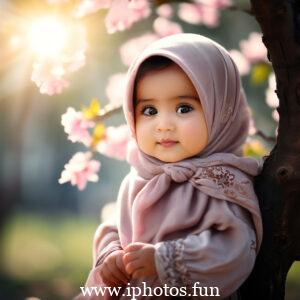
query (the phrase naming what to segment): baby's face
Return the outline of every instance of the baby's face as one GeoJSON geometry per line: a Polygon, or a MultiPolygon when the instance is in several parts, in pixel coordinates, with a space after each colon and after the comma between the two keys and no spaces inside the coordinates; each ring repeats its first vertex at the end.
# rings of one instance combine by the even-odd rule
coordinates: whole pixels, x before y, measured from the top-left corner
{"type": "Polygon", "coordinates": [[[137,84],[136,90],[137,102],[135,113],[137,143],[143,152],[160,160],[166,162],[176,162],[200,153],[206,147],[208,140],[208,133],[203,110],[196,90],[188,77],[179,66],[174,64],[162,70],[150,72],[143,77],[137,84]]]}

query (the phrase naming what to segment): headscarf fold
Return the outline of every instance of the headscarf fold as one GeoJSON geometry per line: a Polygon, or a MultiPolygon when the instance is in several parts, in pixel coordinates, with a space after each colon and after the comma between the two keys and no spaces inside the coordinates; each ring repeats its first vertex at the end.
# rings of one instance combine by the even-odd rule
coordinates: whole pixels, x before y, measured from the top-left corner
{"type": "Polygon", "coordinates": [[[123,247],[132,242],[144,242],[155,243],[169,238],[179,233],[199,233],[213,224],[204,225],[201,221],[209,206],[209,201],[212,197],[224,201],[232,202],[246,209],[250,215],[257,238],[257,252],[261,244],[262,236],[262,222],[257,198],[253,186],[253,177],[260,173],[260,163],[251,157],[242,157],[242,146],[248,134],[249,126],[249,111],[236,66],[227,51],[217,43],[200,35],[183,33],[166,37],[151,44],[137,57],[130,67],[127,74],[126,91],[123,106],[125,117],[130,129],[133,139],[128,151],[127,160],[132,166],[132,170],[125,178],[121,186],[118,197],[119,207],[118,229],[121,242],[123,247]],[[148,155],[141,151],[136,142],[133,101],[134,82],[138,70],[143,61],[154,55],[165,56],[177,64],[187,75],[198,92],[205,116],[208,130],[208,143],[202,152],[195,156],[173,163],[166,163],[148,155]]]}

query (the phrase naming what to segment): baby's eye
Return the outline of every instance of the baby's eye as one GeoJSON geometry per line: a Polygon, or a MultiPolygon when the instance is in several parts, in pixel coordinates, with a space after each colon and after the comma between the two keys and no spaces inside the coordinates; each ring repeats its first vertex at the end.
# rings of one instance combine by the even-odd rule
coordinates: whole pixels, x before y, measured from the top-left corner
{"type": "Polygon", "coordinates": [[[157,113],[157,112],[156,108],[152,107],[151,107],[147,106],[149,107],[144,107],[141,111],[141,113],[144,115],[149,115],[147,116],[152,115],[153,115],[157,113]]]}
{"type": "Polygon", "coordinates": [[[187,113],[193,110],[193,107],[190,105],[183,104],[185,105],[181,105],[177,108],[176,112],[177,112],[181,114],[187,113]]]}

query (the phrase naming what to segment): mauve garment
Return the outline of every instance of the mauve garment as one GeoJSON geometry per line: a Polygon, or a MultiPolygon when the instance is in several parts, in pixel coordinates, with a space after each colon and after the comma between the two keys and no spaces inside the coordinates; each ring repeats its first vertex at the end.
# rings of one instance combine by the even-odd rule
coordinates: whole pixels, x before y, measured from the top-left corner
{"type": "MultiPolygon", "coordinates": [[[[122,249],[132,242],[143,242],[155,244],[155,259],[158,276],[154,278],[146,278],[130,281],[130,286],[143,287],[143,281],[151,288],[166,284],[171,287],[187,287],[189,292],[196,281],[201,286],[218,287],[220,292],[218,299],[234,296],[235,292],[251,272],[262,240],[262,225],[258,202],[252,185],[253,177],[259,174],[260,168],[259,163],[251,157],[241,157],[241,148],[248,134],[249,118],[246,101],[236,66],[225,49],[211,40],[196,34],[178,34],[161,39],[147,47],[132,64],[128,72],[126,94],[123,105],[125,116],[133,137],[135,139],[134,117],[132,101],[134,78],[141,63],[147,58],[154,55],[166,56],[179,65],[192,81],[200,97],[208,127],[209,141],[205,149],[197,156],[173,163],[165,163],[143,153],[134,141],[129,149],[127,160],[132,166],[130,173],[123,179],[118,196],[118,217],[114,224],[101,224],[96,232],[93,245],[93,266],[86,283],[86,287],[103,286],[98,270],[105,258],[115,250],[122,249]]],[[[104,298],[99,296],[85,297],[81,296],[75,299],[114,299],[108,295],[104,298]]],[[[115,299],[129,299],[133,296],[120,296],[115,299]]],[[[146,299],[165,299],[161,296],[146,299]]],[[[206,299],[198,296],[194,299],[206,299]]],[[[136,297],[141,300],[146,297],[136,297]]]]}
{"type": "MultiPolygon", "coordinates": [[[[190,234],[181,232],[171,237],[169,241],[156,243],[155,259],[159,278],[148,278],[130,281],[130,286],[143,287],[142,282],[147,282],[147,286],[152,288],[166,284],[171,287],[187,286],[188,281],[190,285],[199,282],[204,286],[212,287],[217,286],[220,290],[220,297],[194,297],[190,299],[209,299],[213,298],[224,299],[235,299],[235,294],[228,298],[245,280],[253,268],[256,256],[255,247],[256,237],[248,214],[246,210],[232,203],[209,197],[204,204],[206,211],[201,220],[203,224],[203,231],[198,234],[190,234]]],[[[98,269],[105,257],[115,250],[122,249],[120,242],[116,225],[106,223],[99,226],[94,236],[93,266],[86,283],[86,287],[99,286],[104,286],[98,273],[98,269]]],[[[85,297],[81,295],[75,300],[118,299],[130,299],[133,297],[102,297],[98,296],[85,297]]],[[[137,299],[169,299],[169,297],[137,297],[137,299]]]]}
{"type": "MultiPolygon", "coordinates": [[[[222,299],[232,295],[245,280],[252,270],[258,249],[258,242],[254,228],[254,220],[249,210],[233,202],[211,196],[202,192],[191,183],[192,178],[184,183],[171,180],[168,192],[164,196],[162,201],[158,201],[155,210],[167,212],[162,219],[153,219],[157,213],[152,214],[152,222],[145,225],[158,228],[157,233],[149,243],[154,243],[156,248],[155,257],[158,277],[130,281],[130,286],[143,287],[143,281],[147,283],[148,287],[162,287],[165,283],[170,287],[192,287],[195,282],[199,282],[201,286],[218,287],[222,299]],[[173,207],[181,207],[180,213],[173,217],[173,207]],[[188,206],[182,204],[189,201],[188,206]],[[187,199],[186,194],[192,196],[187,199]],[[189,227],[189,223],[194,225],[189,227]]],[[[86,287],[96,287],[103,286],[98,270],[105,258],[114,251],[123,248],[120,239],[120,231],[115,224],[104,223],[100,225],[96,232],[93,244],[93,266],[86,283],[86,287]]],[[[127,194],[134,198],[145,185],[148,180],[138,175],[133,167],[131,172],[126,176],[121,185],[119,195],[127,194]],[[134,179],[134,186],[129,184],[134,179]]],[[[207,178],[202,178],[204,184],[199,187],[211,186],[213,192],[213,184],[218,185],[207,178]]],[[[114,299],[113,297],[84,297],[82,295],[75,299],[114,299]]],[[[246,194],[242,184],[235,183],[236,193],[239,189],[242,193],[246,194]]],[[[123,225],[131,224],[130,216],[123,215],[123,225]]],[[[251,193],[251,186],[248,181],[242,180],[251,193]]],[[[118,197],[118,208],[122,208],[122,197],[118,197]]],[[[220,177],[224,186],[229,185],[224,178],[220,177]]],[[[133,297],[123,296],[115,299],[130,299],[133,297]]],[[[213,156],[218,163],[218,154],[213,156]]],[[[205,297],[195,297],[195,299],[205,299],[205,297]]],[[[157,299],[157,297],[148,297],[148,299],[157,299]]],[[[165,299],[161,295],[158,299],[165,299]]],[[[137,297],[138,300],[146,297],[137,297]]],[[[209,188],[205,191],[209,194],[209,188]]],[[[174,179],[179,180],[180,176],[174,179]]]]}

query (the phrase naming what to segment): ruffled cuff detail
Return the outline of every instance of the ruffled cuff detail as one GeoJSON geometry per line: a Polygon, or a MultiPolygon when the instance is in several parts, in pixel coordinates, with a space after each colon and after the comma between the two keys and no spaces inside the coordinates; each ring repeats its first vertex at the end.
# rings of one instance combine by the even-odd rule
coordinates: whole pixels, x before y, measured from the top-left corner
{"type": "Polygon", "coordinates": [[[168,241],[157,243],[155,246],[155,262],[158,275],[159,279],[162,284],[166,284],[172,287],[174,286],[179,287],[184,286],[189,287],[191,281],[188,272],[187,268],[184,261],[184,239],[179,239],[177,240],[168,241]]]}

